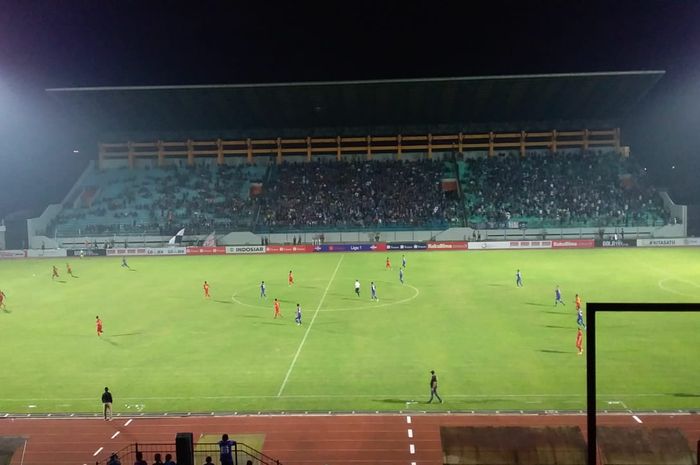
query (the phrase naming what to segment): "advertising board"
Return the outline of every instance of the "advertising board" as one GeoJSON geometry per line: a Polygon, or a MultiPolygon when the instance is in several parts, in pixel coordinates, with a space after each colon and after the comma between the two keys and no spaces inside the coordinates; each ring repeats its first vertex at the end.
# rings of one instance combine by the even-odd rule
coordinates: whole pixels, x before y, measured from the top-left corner
{"type": "Polygon", "coordinates": [[[407,250],[405,251],[414,250],[427,250],[428,246],[427,243],[419,242],[396,242],[392,243],[386,243],[386,250],[407,250]]]}
{"type": "Polygon", "coordinates": [[[167,247],[161,248],[142,247],[138,248],[119,248],[107,249],[107,256],[163,256],[184,255],[188,252],[185,247],[167,247]]]}
{"type": "Polygon", "coordinates": [[[0,250],[0,259],[24,258],[27,256],[25,250],[0,250]]]}
{"type": "Polygon", "coordinates": [[[450,241],[448,242],[427,242],[427,250],[468,250],[468,242],[450,241]]]}
{"type": "Polygon", "coordinates": [[[228,246],[224,249],[226,249],[226,254],[262,254],[266,253],[266,247],[262,245],[252,245],[250,246],[228,246]]]}
{"type": "Polygon", "coordinates": [[[565,248],[569,249],[576,248],[593,248],[595,245],[595,241],[592,239],[562,239],[560,240],[551,240],[552,248],[558,249],[565,248]]]}
{"type": "Polygon", "coordinates": [[[483,250],[514,249],[547,249],[552,248],[552,241],[492,241],[488,242],[468,242],[468,250],[483,250]]]}
{"type": "Polygon", "coordinates": [[[357,252],[380,251],[388,250],[385,243],[375,243],[373,244],[326,244],[313,246],[314,252],[357,252]]]}
{"type": "Polygon", "coordinates": [[[694,238],[680,238],[658,239],[637,239],[637,247],[673,247],[696,246],[700,246],[700,238],[694,238]]]}
{"type": "Polygon", "coordinates": [[[80,256],[82,251],[83,256],[107,256],[107,249],[93,248],[88,249],[71,249],[67,250],[67,256],[71,257],[72,256],[80,256]]]}
{"type": "Polygon", "coordinates": [[[186,255],[219,255],[227,253],[226,247],[220,246],[204,246],[198,247],[194,246],[186,247],[186,255]]]}
{"type": "Polygon", "coordinates": [[[313,252],[313,245],[267,245],[266,248],[266,253],[308,253],[313,252]]]}
{"type": "Polygon", "coordinates": [[[64,249],[48,249],[42,250],[28,249],[27,252],[27,257],[32,258],[49,258],[66,257],[68,252],[64,249]]]}
{"type": "Polygon", "coordinates": [[[622,240],[622,239],[615,240],[610,239],[610,240],[595,240],[596,247],[600,247],[609,248],[613,247],[617,248],[622,247],[635,247],[637,244],[637,240],[631,239],[622,240]]]}

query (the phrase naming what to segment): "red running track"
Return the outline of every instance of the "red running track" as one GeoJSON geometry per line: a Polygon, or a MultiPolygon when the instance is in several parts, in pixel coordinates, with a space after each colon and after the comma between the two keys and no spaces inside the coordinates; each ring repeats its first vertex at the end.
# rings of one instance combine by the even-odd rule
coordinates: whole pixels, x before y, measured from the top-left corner
{"type": "MultiPolygon", "coordinates": [[[[134,442],[146,443],[173,442],[176,432],[190,431],[196,439],[202,434],[220,434],[226,432],[235,440],[236,434],[266,434],[263,453],[278,459],[284,465],[371,465],[438,465],[442,463],[442,453],[440,440],[440,426],[580,426],[585,438],[585,415],[495,415],[425,414],[403,415],[312,415],[201,417],[162,417],[156,418],[134,417],[130,422],[128,417],[116,417],[111,423],[98,419],[68,419],[8,418],[0,419],[0,436],[21,436],[26,438],[26,448],[20,448],[13,457],[12,465],[93,465],[95,461],[134,442]],[[96,456],[92,456],[100,447],[104,449],[96,456]]],[[[678,427],[684,432],[693,450],[700,435],[700,415],[694,414],[676,415],[636,415],[643,423],[639,423],[630,415],[603,415],[599,417],[599,425],[639,427],[678,427]]],[[[153,457],[145,457],[150,462],[153,457]]]]}

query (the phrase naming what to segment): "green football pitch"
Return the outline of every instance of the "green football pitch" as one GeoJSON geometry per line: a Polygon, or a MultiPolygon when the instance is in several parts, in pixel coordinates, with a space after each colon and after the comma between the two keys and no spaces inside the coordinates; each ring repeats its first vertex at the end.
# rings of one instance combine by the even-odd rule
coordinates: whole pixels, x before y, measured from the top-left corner
{"type": "MultiPolygon", "coordinates": [[[[404,285],[397,276],[402,254],[389,253],[394,269],[385,271],[384,253],[185,257],[131,257],[130,270],[120,267],[120,258],[70,258],[75,277],[65,276],[65,259],[43,259],[0,262],[0,287],[6,294],[7,311],[0,310],[0,412],[99,412],[102,387],[109,386],[115,396],[115,413],[181,412],[487,410],[577,410],[585,407],[585,356],[577,355],[574,297],[577,292],[586,301],[651,302],[700,302],[700,249],[550,250],[408,253],[404,285]],[[443,404],[428,404],[430,369],[436,370],[443,404]],[[566,305],[554,307],[554,287],[560,284],[566,305]],[[283,318],[273,319],[273,298],[281,300],[283,318]],[[379,302],[370,301],[369,281],[377,282],[379,302]],[[303,307],[303,325],[293,323],[296,303],[303,307]],[[98,314],[104,323],[103,337],[95,335],[95,318],[98,314]],[[206,280],[211,284],[211,300],[203,297],[202,284],[206,280]],[[524,288],[515,287],[515,271],[523,272],[524,288]],[[267,282],[267,300],[259,296],[259,281],[267,282]],[[363,283],[360,298],[353,293],[355,278],[363,283]],[[62,275],[52,281],[50,270],[55,263],[62,275]],[[288,271],[294,270],[296,284],[287,285],[288,271]]],[[[598,320],[599,409],[667,410],[700,408],[700,314],[600,314],[598,320]]]]}

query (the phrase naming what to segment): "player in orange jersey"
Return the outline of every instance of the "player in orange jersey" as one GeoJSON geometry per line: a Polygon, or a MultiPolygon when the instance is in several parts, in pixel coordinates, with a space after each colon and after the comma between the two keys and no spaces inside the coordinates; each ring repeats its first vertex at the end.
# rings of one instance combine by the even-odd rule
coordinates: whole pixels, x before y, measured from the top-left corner
{"type": "Polygon", "coordinates": [[[274,318],[281,317],[282,317],[282,315],[280,309],[280,304],[277,298],[275,298],[274,303],[274,318]]]}
{"type": "Polygon", "coordinates": [[[52,280],[59,277],[58,270],[55,265],[54,267],[53,265],[52,270],[52,280]]]}
{"type": "Polygon", "coordinates": [[[581,299],[579,295],[577,293],[575,296],[575,303],[576,309],[577,311],[581,309],[581,299]]]}
{"type": "Polygon", "coordinates": [[[291,286],[294,284],[294,279],[292,271],[290,269],[288,276],[288,285],[291,286]]]}
{"type": "Polygon", "coordinates": [[[582,341],[583,337],[581,328],[579,327],[577,330],[576,343],[576,347],[578,350],[578,355],[582,355],[583,352],[582,347],[582,341]]]}
{"type": "Polygon", "coordinates": [[[72,272],[72,269],[69,263],[66,263],[66,266],[67,274],[71,276],[71,277],[75,277],[72,272]]]}
{"type": "Polygon", "coordinates": [[[203,287],[204,293],[204,297],[206,298],[210,298],[209,287],[209,285],[207,281],[204,281],[203,287]]]}
{"type": "Polygon", "coordinates": [[[391,264],[390,259],[388,256],[386,259],[386,264],[385,268],[386,270],[390,270],[391,268],[391,264]]]}
{"type": "Polygon", "coordinates": [[[4,310],[8,310],[6,308],[5,299],[6,297],[2,290],[0,290],[0,308],[3,308],[4,310]]]}
{"type": "Polygon", "coordinates": [[[100,320],[99,316],[96,316],[96,327],[97,335],[100,336],[101,336],[103,331],[103,327],[101,319],[100,320]]]}

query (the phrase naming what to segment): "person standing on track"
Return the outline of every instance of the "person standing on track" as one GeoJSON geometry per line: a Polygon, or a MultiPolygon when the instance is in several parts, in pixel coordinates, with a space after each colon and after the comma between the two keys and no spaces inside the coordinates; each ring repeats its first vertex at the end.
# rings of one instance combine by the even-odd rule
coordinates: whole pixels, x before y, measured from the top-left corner
{"type": "Polygon", "coordinates": [[[103,404],[103,412],[105,421],[112,421],[112,407],[113,399],[108,387],[105,387],[102,395],[101,400],[103,404]]]}
{"type": "Polygon", "coordinates": [[[443,403],[442,399],[440,397],[437,392],[438,386],[437,377],[434,370],[431,370],[430,389],[431,394],[428,403],[431,403],[434,397],[441,403],[443,403]]]}

